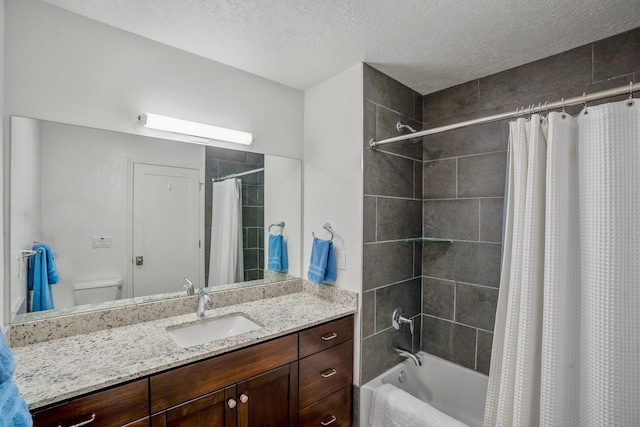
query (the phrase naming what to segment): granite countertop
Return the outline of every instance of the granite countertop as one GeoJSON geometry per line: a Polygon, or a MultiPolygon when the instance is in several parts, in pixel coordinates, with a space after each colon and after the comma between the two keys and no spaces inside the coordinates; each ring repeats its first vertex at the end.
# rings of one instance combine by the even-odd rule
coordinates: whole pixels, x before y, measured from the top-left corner
{"type": "Polygon", "coordinates": [[[295,293],[207,310],[206,319],[237,313],[241,313],[265,327],[258,330],[233,337],[187,348],[180,348],[167,333],[165,328],[196,321],[195,313],[188,314],[124,326],[13,348],[17,368],[13,379],[32,410],[107,387],[285,335],[356,312],[358,305],[347,301],[339,302],[331,301],[309,292],[304,291],[295,293]]]}

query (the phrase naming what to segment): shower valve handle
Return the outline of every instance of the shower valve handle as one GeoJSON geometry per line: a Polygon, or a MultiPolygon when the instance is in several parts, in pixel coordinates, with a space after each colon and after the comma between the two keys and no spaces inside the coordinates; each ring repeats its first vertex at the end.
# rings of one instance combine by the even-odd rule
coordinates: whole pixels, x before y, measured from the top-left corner
{"type": "Polygon", "coordinates": [[[414,332],[414,324],[413,319],[405,318],[404,316],[404,312],[401,308],[397,308],[392,315],[392,324],[395,329],[399,330],[402,324],[409,324],[410,328],[410,331],[413,336],[414,332]]]}

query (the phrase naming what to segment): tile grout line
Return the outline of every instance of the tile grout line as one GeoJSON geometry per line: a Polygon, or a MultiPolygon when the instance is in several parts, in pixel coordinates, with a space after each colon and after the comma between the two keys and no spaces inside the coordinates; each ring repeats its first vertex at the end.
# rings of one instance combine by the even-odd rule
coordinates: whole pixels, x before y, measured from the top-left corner
{"type": "Polygon", "coordinates": [[[456,197],[454,198],[458,199],[459,192],[458,189],[458,185],[459,185],[458,181],[459,177],[458,178],[459,174],[458,158],[456,156],[455,160],[456,164],[456,173],[455,171],[456,177],[456,197]]]}
{"type": "Polygon", "coordinates": [[[478,345],[479,335],[479,331],[480,330],[476,329],[475,350],[474,359],[474,370],[478,371],[477,370],[478,368],[478,345]]]}
{"type": "Polygon", "coordinates": [[[478,226],[479,224],[478,231],[478,240],[479,242],[483,239],[481,239],[482,235],[481,228],[482,230],[482,199],[478,197],[478,226]]]}
{"type": "Polygon", "coordinates": [[[378,240],[378,196],[375,196],[374,199],[375,205],[374,209],[375,213],[375,219],[374,223],[375,231],[374,241],[377,242],[378,240]]]}

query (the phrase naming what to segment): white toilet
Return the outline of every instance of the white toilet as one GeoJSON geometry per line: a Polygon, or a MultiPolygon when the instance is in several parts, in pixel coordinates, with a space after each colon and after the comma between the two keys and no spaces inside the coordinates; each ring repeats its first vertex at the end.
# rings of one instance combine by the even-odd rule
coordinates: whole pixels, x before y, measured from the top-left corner
{"type": "Polygon", "coordinates": [[[122,286],[122,278],[113,278],[109,279],[75,282],[74,289],[77,306],[78,305],[98,303],[115,300],[120,298],[120,293],[122,286]]]}

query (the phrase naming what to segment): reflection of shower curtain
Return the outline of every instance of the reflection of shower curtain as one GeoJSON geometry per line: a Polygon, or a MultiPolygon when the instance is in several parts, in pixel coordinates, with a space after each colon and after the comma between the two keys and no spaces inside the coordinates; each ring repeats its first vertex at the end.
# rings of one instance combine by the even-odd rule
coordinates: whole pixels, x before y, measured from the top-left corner
{"type": "Polygon", "coordinates": [[[510,123],[510,154],[503,261],[484,426],[636,426],[640,417],[640,205],[640,105],[628,106],[626,101],[587,108],[577,119],[550,112],[548,125],[537,115],[510,123]]]}
{"type": "Polygon", "coordinates": [[[243,264],[242,229],[242,188],[240,179],[226,179],[228,180],[213,183],[212,202],[211,240],[208,285],[212,286],[244,281],[243,264]]]}

